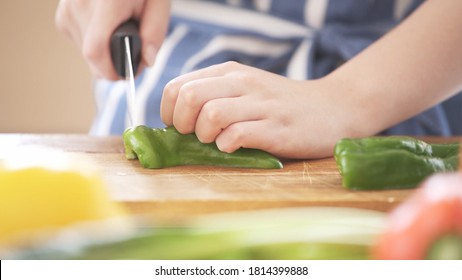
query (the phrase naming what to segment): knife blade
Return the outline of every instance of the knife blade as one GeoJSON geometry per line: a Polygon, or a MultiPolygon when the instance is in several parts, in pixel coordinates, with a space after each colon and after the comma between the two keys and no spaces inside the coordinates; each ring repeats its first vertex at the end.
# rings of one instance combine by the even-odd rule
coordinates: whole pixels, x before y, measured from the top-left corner
{"type": "Polygon", "coordinates": [[[128,122],[129,126],[135,126],[140,125],[138,121],[135,114],[135,101],[136,93],[134,76],[133,69],[133,65],[131,57],[130,39],[127,35],[124,39],[126,53],[125,58],[126,58],[125,67],[125,78],[128,83],[127,104],[128,118],[128,122]]]}
{"type": "Polygon", "coordinates": [[[141,58],[141,40],[138,31],[138,23],[134,20],[129,20],[118,27],[112,35],[110,43],[112,60],[116,71],[118,75],[126,80],[127,88],[126,102],[127,104],[127,123],[129,127],[140,125],[141,123],[136,112],[136,96],[135,79],[134,77],[139,65],[141,58]]]}

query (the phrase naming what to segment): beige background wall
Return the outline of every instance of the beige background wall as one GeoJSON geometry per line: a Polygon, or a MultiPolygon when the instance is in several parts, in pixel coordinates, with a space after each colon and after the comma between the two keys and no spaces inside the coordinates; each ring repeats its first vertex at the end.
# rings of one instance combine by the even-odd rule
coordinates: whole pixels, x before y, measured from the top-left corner
{"type": "Polygon", "coordinates": [[[84,61],[76,47],[62,34],[57,31],[54,24],[54,15],[58,0],[27,0],[23,1],[11,0],[0,0],[0,133],[14,132],[39,133],[87,133],[89,129],[95,111],[92,93],[91,76],[84,61]]]}

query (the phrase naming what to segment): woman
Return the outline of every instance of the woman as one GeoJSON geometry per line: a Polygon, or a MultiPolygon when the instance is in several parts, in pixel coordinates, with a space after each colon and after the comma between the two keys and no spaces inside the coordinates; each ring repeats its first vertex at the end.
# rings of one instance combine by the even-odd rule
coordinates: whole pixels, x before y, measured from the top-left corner
{"type": "Polygon", "coordinates": [[[117,78],[109,56],[109,37],[119,24],[131,18],[139,19],[144,64],[151,66],[140,73],[137,79],[137,112],[145,124],[154,127],[173,125],[182,133],[195,132],[202,142],[216,142],[221,151],[232,152],[241,146],[262,149],[281,157],[298,158],[318,158],[332,155],[334,143],[342,137],[360,137],[380,134],[439,135],[462,134],[462,95],[456,93],[462,90],[462,19],[458,11],[462,10],[462,2],[453,0],[431,1],[305,0],[281,1],[273,0],[171,1],[171,18],[169,0],[101,1],[67,0],[60,3],[57,13],[57,25],[79,46],[93,73],[109,80],[97,82],[95,88],[98,112],[91,134],[122,134],[125,127],[125,85],[109,81],[117,78]]]}

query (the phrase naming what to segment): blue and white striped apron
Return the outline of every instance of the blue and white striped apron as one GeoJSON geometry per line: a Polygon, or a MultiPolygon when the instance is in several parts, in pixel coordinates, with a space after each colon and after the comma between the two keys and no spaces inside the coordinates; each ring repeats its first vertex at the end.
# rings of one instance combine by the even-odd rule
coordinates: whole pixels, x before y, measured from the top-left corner
{"type": "MultiPolygon", "coordinates": [[[[211,65],[231,60],[256,67],[295,79],[310,79],[322,77],[332,71],[342,63],[350,59],[392,28],[416,8],[424,0],[232,0],[197,1],[190,0],[173,0],[171,21],[168,34],[159,52],[154,66],[145,70],[136,80],[137,95],[136,104],[137,118],[150,127],[164,127],[159,115],[162,92],[166,83],[179,75],[211,65]]],[[[382,134],[435,135],[462,135],[462,93],[414,117],[386,130],[382,134]]],[[[90,133],[94,135],[121,135],[126,127],[126,86],[124,82],[97,81],[95,87],[97,114],[90,133]]]]}

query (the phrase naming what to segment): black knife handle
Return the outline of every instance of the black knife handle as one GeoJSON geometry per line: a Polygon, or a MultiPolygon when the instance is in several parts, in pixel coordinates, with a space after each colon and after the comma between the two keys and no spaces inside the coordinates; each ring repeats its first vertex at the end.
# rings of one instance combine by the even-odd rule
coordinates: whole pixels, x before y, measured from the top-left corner
{"type": "Polygon", "coordinates": [[[110,44],[111,56],[114,67],[117,73],[121,78],[125,78],[125,47],[124,38],[128,36],[130,41],[131,55],[133,69],[133,73],[136,75],[141,59],[141,41],[138,30],[138,22],[132,19],[123,23],[119,26],[117,28],[112,35],[110,40],[110,44]]]}

